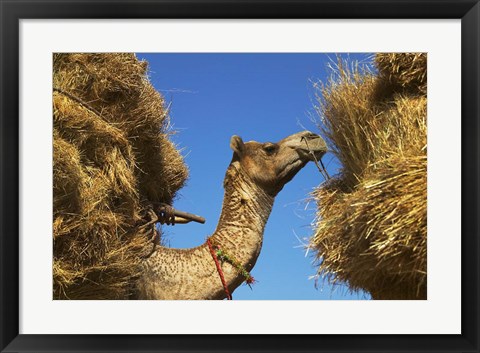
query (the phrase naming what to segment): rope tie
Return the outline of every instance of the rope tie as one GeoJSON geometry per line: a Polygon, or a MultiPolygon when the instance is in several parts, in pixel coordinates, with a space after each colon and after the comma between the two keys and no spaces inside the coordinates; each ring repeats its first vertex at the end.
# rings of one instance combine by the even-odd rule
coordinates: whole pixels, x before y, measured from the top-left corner
{"type": "Polygon", "coordinates": [[[317,168],[324,178],[325,180],[329,180],[330,179],[330,175],[328,174],[327,170],[324,165],[322,160],[318,161],[315,155],[311,149],[310,148],[308,144],[307,138],[303,137],[302,136],[302,140],[304,140],[306,144],[310,154],[312,155],[314,162],[317,168]]]}
{"type": "Polygon", "coordinates": [[[53,87],[53,91],[55,91],[69,98],[70,99],[75,101],[81,105],[85,108],[91,111],[97,115],[99,117],[105,120],[105,119],[99,111],[94,108],[89,104],[73,94],[63,90],[57,87],[53,87]]]}
{"type": "Polygon", "coordinates": [[[229,291],[220,263],[219,263],[217,255],[211,243],[209,237],[207,240],[207,244],[209,248],[211,254],[216,266],[217,271],[221,280],[222,284],[228,300],[232,300],[232,297],[229,291]]]}

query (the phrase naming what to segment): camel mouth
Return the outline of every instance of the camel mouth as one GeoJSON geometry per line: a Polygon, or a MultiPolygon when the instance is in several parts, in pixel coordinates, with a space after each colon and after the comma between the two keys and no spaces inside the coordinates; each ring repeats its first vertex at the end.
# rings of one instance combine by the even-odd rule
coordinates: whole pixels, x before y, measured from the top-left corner
{"type": "Polygon", "coordinates": [[[321,136],[311,133],[306,132],[301,138],[300,146],[296,149],[310,161],[320,160],[328,150],[325,142],[321,136]]]}
{"type": "Polygon", "coordinates": [[[327,146],[323,138],[317,134],[313,133],[309,131],[303,131],[288,137],[280,142],[281,143],[283,142],[285,145],[294,149],[301,153],[303,155],[315,155],[315,157],[319,157],[327,152],[327,146]]]}

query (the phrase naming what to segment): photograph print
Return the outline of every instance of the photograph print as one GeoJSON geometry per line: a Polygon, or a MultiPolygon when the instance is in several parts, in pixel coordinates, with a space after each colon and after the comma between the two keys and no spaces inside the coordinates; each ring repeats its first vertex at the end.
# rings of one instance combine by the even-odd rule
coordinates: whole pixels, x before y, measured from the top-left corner
{"type": "Polygon", "coordinates": [[[62,300],[427,300],[427,53],[53,53],[53,220],[52,299],[62,300]]]}

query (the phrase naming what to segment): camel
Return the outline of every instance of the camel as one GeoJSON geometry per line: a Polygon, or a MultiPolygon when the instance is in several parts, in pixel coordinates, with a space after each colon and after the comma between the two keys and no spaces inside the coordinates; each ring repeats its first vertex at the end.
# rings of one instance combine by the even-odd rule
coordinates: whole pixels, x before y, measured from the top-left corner
{"type": "Polygon", "coordinates": [[[246,280],[245,275],[254,267],[262,246],[264,228],[271,212],[275,197],[290,180],[310,161],[317,161],[327,152],[326,142],[319,136],[308,131],[303,131],[287,137],[277,143],[261,143],[254,141],[245,142],[238,136],[232,136],[230,143],[233,153],[233,157],[228,167],[224,181],[225,192],[221,214],[215,231],[203,245],[189,249],[177,249],[164,247],[159,245],[149,258],[143,263],[143,272],[136,285],[135,299],[191,300],[220,300],[229,297],[223,285],[225,284],[230,294],[246,280]],[[221,261],[226,258],[221,256],[217,260],[222,271],[217,270],[212,248],[212,244],[237,265],[233,266],[232,261],[221,261]],[[220,271],[224,277],[224,284],[220,276],[220,271]]]}

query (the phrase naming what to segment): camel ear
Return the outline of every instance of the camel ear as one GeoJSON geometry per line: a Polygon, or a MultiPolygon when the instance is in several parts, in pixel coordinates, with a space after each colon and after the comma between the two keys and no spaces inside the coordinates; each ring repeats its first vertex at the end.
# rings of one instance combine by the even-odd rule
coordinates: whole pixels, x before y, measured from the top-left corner
{"type": "Polygon", "coordinates": [[[244,143],[240,136],[235,135],[231,137],[230,144],[231,149],[240,156],[242,156],[244,149],[244,143]]]}

